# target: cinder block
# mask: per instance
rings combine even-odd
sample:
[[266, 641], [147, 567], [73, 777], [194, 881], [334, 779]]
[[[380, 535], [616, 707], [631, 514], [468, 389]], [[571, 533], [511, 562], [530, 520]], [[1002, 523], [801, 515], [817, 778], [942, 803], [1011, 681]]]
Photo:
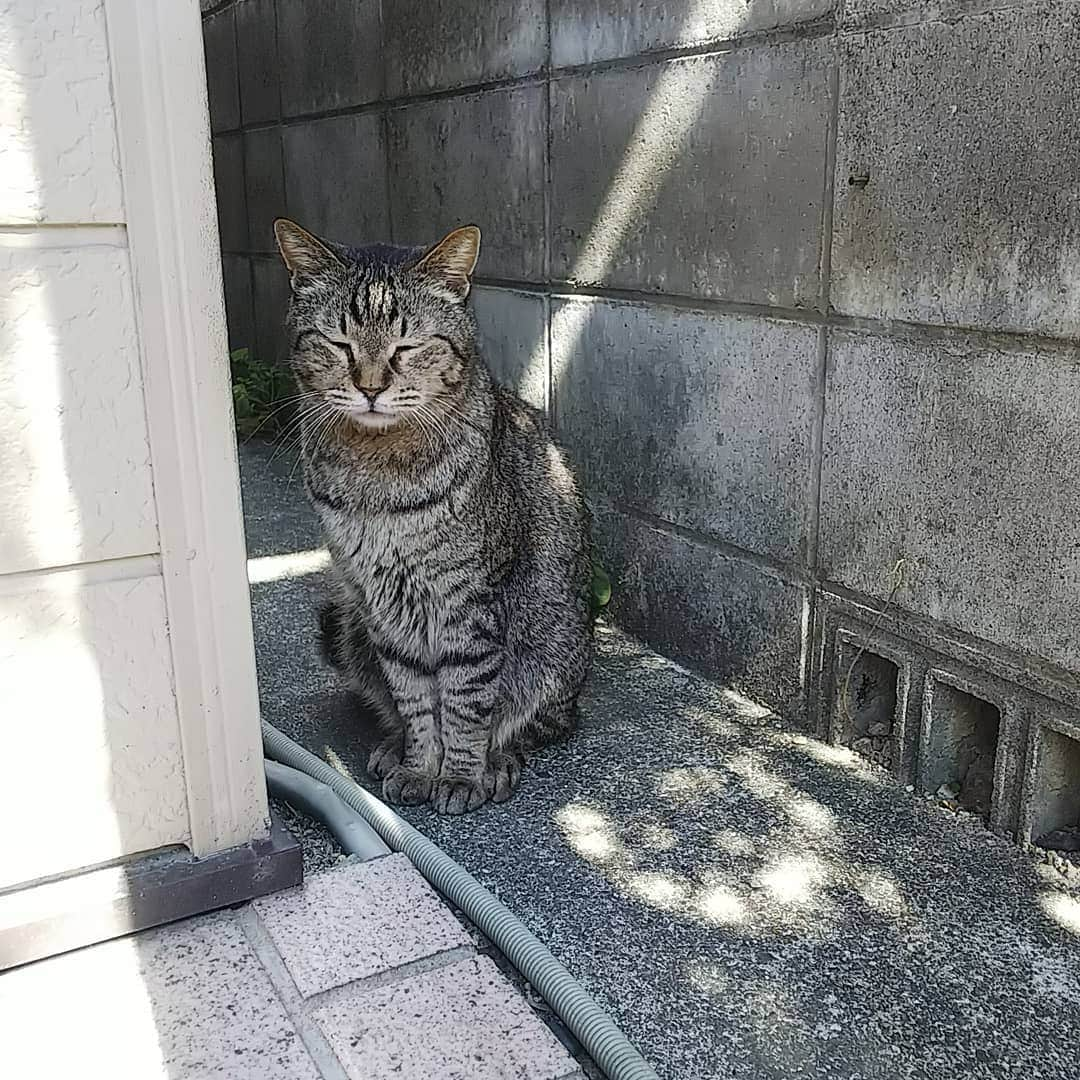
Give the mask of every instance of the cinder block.
[[[778, 710], [793, 723], [802, 723], [804, 712], [802, 665], [805, 634], [809, 632], [809, 593], [802, 585], [689, 538], [668, 533], [598, 503], [595, 507], [595, 533], [599, 551], [614, 585], [610, 611], [617, 622], [665, 655], [693, 666]], [[805, 641], [805, 657], [809, 658], [809, 641]]]
[[538, 294], [477, 286], [472, 292], [472, 304], [479, 331], [479, 341], [483, 356], [494, 376], [536, 408], [547, 411], [548, 382], [547, 299]]
[[245, 187], [246, 193], [249, 249], [256, 252], [276, 252], [273, 230], [273, 220], [286, 213], [286, 205], [280, 127], [250, 130], [243, 133]]
[[650, 0], [551, 0], [551, 41], [553, 66], [560, 67], [583, 64], [671, 48], [688, 48], [729, 40], [744, 34], [803, 24], [827, 17], [835, 7], [835, 0], [724, 0], [702, 4], [701, 0], [665, 0], [664, 4]]
[[552, 84], [551, 131], [552, 277], [584, 283], [793, 307], [814, 306], [818, 299], [831, 44], [820, 40], [804, 40], [563, 78]]
[[480, 227], [482, 234], [479, 274], [525, 281], [541, 280], [543, 272], [545, 103], [543, 87], [524, 86], [390, 110], [389, 117], [391, 200], [395, 243], [431, 244], [453, 226], [472, 223]]
[[[820, 588], [815, 601], [814, 636], [814, 672], [811, 679], [811, 702], [818, 711], [817, 733], [833, 743], [846, 743], [872, 757], [881, 750], [896, 777], [934, 795], [943, 785], [958, 784], [956, 801], [964, 808], [980, 813], [995, 831], [1013, 833], [1019, 828], [1025, 755], [1032, 723], [1069, 715], [1069, 706], [1034, 689], [1030, 666], [990, 647], [981, 649], [974, 643], [891, 604], [888, 608]], [[887, 663], [896, 667], [895, 706], [889, 745], [856, 746], [850, 730], [861, 721], [882, 722], [894, 689]], [[868, 665], [872, 677], [865, 689], [859, 683]], [[849, 707], [841, 704], [846, 687]]]
[[838, 634], [834, 692], [832, 741], [849, 747], [872, 762], [892, 771], [896, 769], [903, 756], [905, 728], [905, 701], [906, 681], [901, 678], [902, 665], [868, 647], [864, 641]]
[[373, 1080], [395, 1080], [400, 1077], [493, 1080], [516, 1077], [532, 1080], [557, 1080], [581, 1075], [575, 1062], [538, 1017], [506, 981], [490, 959], [483, 956], [370, 991], [356, 989], [314, 1010], [313, 1015], [348, 1074]]
[[244, 178], [243, 135], [236, 133], [228, 135], [215, 136], [212, 141], [214, 178], [221, 249], [228, 252], [242, 252], [248, 250], [248, 227]]
[[1080, 50], [1080, 5], [1068, 3], [1030, 11], [1026, 6], [953, 21], [847, 35], [842, 38], [843, 72], [838, 135], [831, 300], [837, 311], [852, 315], [1070, 336], [1080, 335], [1080, 221], [1075, 202], [1075, 178], [1080, 172], [1080, 75], [1074, 58]]
[[237, 53], [235, 31], [235, 11], [231, 8], [204, 18], [202, 23], [211, 128], [213, 132], [240, 128], [240, 118]]
[[806, 559], [812, 512], [814, 420], [820, 331], [815, 328], [754, 318], [582, 299], [560, 299], [553, 302], [552, 323], [553, 390], [559, 435], [582, 470], [589, 489], [677, 524], [693, 528], [753, 551], [793, 561]]
[[990, 700], [988, 691], [940, 670], [932, 670], [927, 677], [923, 708], [923, 725], [919, 758], [919, 786], [926, 792], [937, 793], [944, 787], [961, 808], [980, 815], [989, 823], [996, 790], [995, 783], [999, 738], [1003, 731], [1004, 702]]
[[254, 319], [254, 344], [257, 356], [275, 363], [284, 364], [287, 350], [284, 329], [284, 324], [289, 298], [289, 285], [288, 276], [279, 258], [275, 257], [257, 257], [252, 260]]
[[[842, 9], [841, 25], [845, 28], [886, 25], [891, 26], [958, 18], [1008, 8], [1026, 7], [1029, 11], [1046, 12], [1055, 0], [974, 0], [845, 0]], [[1070, 3], [1076, 0], [1065, 0]]]
[[815, 602], [813, 663], [815, 668], [811, 680], [811, 707], [817, 714], [810, 719], [819, 736], [831, 743], [848, 746], [868, 760], [890, 770], [898, 779], [911, 779], [919, 743], [922, 694], [927, 666], [921, 648], [893, 633], [883, 632], [878, 615], [854, 610], [820, 589]]
[[253, 297], [250, 261], [246, 256], [224, 254], [222, 259], [224, 295], [228, 327], [230, 349], [248, 348], [254, 350], [255, 346]]
[[240, 109], [243, 125], [277, 120], [280, 115], [279, 87], [282, 74], [278, 60], [274, 0], [240, 0], [235, 9], [237, 41], [237, 64], [239, 76]]
[[539, 71], [546, 62], [547, 32], [545, 21], [545, 0], [488, 0], [480, 5], [474, 0], [398, 0], [384, 7], [384, 31], [386, 62], [387, 94], [391, 98], [525, 75]]
[[396, 854], [312, 876], [300, 887], [254, 901], [254, 906], [303, 998], [337, 987], [371, 977], [453, 949], [472, 947], [468, 934], [404, 855]]
[[361, 105], [379, 99], [382, 87], [379, 0], [277, 0], [278, 42], [281, 77], [281, 106], [283, 115], [288, 117]]
[[1080, 860], [1080, 744], [1080, 728], [1075, 724], [1052, 722], [1037, 725], [1033, 734], [1024, 819], [1024, 838], [1042, 847], [1069, 855], [1073, 861]]
[[830, 358], [822, 475], [820, 573], [866, 595], [884, 598], [892, 587], [897, 560], [906, 561], [896, 605], [959, 628], [988, 641], [1080, 671], [1080, 556], [1073, 523], [1080, 518], [1080, 497], [1074, 465], [1080, 458], [1080, 361], [1072, 352], [974, 344], [971, 340], [898, 340], [856, 331], [834, 332]]
[[282, 130], [286, 196], [289, 214], [308, 229], [334, 240], [355, 245], [388, 241], [390, 236], [383, 125], [381, 117], [374, 114], [338, 117], [288, 126]]

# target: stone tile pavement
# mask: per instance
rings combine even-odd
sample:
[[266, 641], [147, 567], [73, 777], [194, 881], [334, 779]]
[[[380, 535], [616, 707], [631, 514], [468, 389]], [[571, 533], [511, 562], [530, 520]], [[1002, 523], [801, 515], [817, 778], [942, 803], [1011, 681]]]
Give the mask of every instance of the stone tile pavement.
[[566, 1080], [581, 1076], [577, 1064], [488, 957], [478, 955], [469, 934], [403, 855], [392, 855], [366, 863], [349, 862], [308, 879], [303, 886], [232, 910], [208, 915], [32, 964], [0, 976], [0, 1075], [16, 1080], [53, 1080], [76, 1075], [107, 1076], [112, 1080], [194, 1080], [209, 1077], [243, 1080]]

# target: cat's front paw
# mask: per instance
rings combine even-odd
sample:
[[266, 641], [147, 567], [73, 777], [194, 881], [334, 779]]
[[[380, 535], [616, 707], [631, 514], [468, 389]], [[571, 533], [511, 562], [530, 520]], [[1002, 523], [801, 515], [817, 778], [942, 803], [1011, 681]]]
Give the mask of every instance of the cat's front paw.
[[394, 768], [400, 765], [403, 757], [403, 738], [399, 733], [388, 737], [383, 740], [372, 750], [367, 763], [367, 770], [370, 775], [378, 779], [386, 779]]
[[431, 800], [435, 810], [444, 815], [459, 816], [478, 808], [488, 801], [489, 795], [483, 778], [477, 779], [457, 777], [442, 777], [435, 782]]
[[384, 800], [394, 805], [415, 806], [427, 803], [432, 797], [432, 789], [434, 782], [432, 777], [398, 765], [389, 770], [383, 781], [382, 790]]
[[508, 754], [490, 761], [484, 779], [486, 792], [493, 803], [502, 803], [511, 797], [519, 785], [524, 761], [519, 754]]

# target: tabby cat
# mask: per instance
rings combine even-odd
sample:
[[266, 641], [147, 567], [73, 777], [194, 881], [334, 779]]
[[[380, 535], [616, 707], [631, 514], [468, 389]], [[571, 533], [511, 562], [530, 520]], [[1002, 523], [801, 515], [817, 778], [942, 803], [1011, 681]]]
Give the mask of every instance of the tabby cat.
[[333, 564], [333, 593], [320, 618], [324, 655], [377, 712], [385, 733], [367, 764], [389, 802], [413, 805], [430, 801], [440, 813], [460, 814], [513, 794], [528, 750], [571, 733], [591, 654], [589, 595], [591, 563], [588, 515], [577, 483], [539, 414], [493, 380], [477, 350], [475, 322], [467, 302], [481, 238], [475, 226], [455, 230], [428, 251], [387, 247], [350, 248], [317, 238], [289, 220], [277, 220], [274, 233], [292, 282], [288, 319], [290, 364], [302, 396], [301, 444], [306, 491], [320, 519]]

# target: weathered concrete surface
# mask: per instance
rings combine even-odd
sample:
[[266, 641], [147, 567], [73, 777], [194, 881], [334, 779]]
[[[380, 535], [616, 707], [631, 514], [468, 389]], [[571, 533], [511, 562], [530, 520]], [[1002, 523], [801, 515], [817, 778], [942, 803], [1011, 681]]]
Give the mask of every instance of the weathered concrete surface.
[[[834, 229], [832, 305], [842, 313], [936, 323], [1031, 331], [1066, 337], [1080, 335], [1080, 209], [1074, 180], [1080, 171], [1080, 80], [1074, 58], [1080, 50], [1080, 4], [1028, 5], [953, 22], [844, 36]], [[850, 183], [850, 178], [869, 178], [865, 186]]]
[[241, 118], [244, 125], [277, 120], [280, 115], [280, 70], [278, 57], [275, 6], [274, 0], [240, 0], [236, 7], [237, 61]]
[[257, 357], [282, 364], [285, 360], [286, 346], [284, 330], [284, 322], [289, 295], [288, 276], [278, 257], [252, 259], [255, 345]]
[[114, 1080], [364, 1080], [505, 1080], [574, 1080], [581, 1077], [577, 1065], [536, 1012], [487, 957], [477, 955], [473, 937], [402, 855], [360, 863], [353, 860], [263, 904], [205, 916], [53, 958], [6, 973], [0, 984], [0, 1036], [5, 1074], [24, 1080], [50, 1080], [70, 1076], [107, 1076]]
[[869, 595], [883, 597], [892, 587], [892, 568], [900, 557], [908, 560], [897, 604], [1013, 649], [1042, 656], [1080, 672], [1080, 557], [1075, 524], [1080, 515], [1074, 463], [1080, 458], [1080, 356], [1070, 352], [995, 348], [963, 340], [926, 342], [893, 340], [868, 333], [833, 331], [823, 464], [821, 555], [823, 575]]
[[1063, 5], [1073, 4], [1077, 0], [845, 0], [839, 12], [841, 24], [844, 28], [881, 25], [890, 26], [958, 19], [967, 16], [1005, 9], [1026, 9], [1037, 18], [1045, 17], [1048, 12], [1059, 9]]
[[787, 307], [814, 305], [819, 291], [820, 226], [825, 168], [830, 44], [816, 39], [560, 79], [553, 82], [551, 126], [552, 276], [587, 284], [714, 297]]
[[536, 408], [547, 411], [548, 378], [547, 299], [540, 294], [475, 286], [471, 299], [479, 331], [482, 354], [494, 376]]
[[802, 24], [826, 17], [835, 6], [835, 0], [670, 0], [662, 4], [644, 0], [551, 0], [551, 41], [553, 66], [560, 67], [594, 62], [671, 48], [686, 48], [727, 41], [742, 34]]
[[398, 0], [383, 7], [384, 54], [386, 62], [387, 96], [391, 98], [536, 73], [544, 66], [547, 48], [545, 0], [487, 0], [481, 5], [472, 0]]
[[222, 260], [224, 297], [227, 317], [230, 349], [245, 347], [254, 348], [254, 313], [252, 285], [249, 259], [245, 256], [225, 254]]
[[[515, 800], [459, 820], [438, 819], [426, 810], [407, 811], [409, 818], [499, 895], [561, 959], [652, 1060], [665, 1080], [1006, 1080], [1058, 1080], [1075, 1070], [1075, 1032], [1080, 1022], [1080, 881], [1040, 868], [990, 835], [920, 801], [846, 752], [793, 733], [725, 685], [700, 678], [606, 630], [583, 706], [582, 731], [569, 743], [535, 759]], [[321, 582], [316, 576], [271, 582], [255, 589], [255, 622], [263, 714], [321, 755], [331, 750], [356, 777], [364, 779], [365, 725], [350, 698], [318, 661], [313, 628]], [[287, 459], [267, 467], [268, 450], [252, 445], [243, 456], [249, 545], [255, 555], [301, 550], [318, 543], [313, 521]], [[702, 640], [712, 633], [712, 623], [698, 618], [693, 629]], [[685, 580], [708, 583], [698, 563]]]
[[378, 99], [382, 89], [382, 58], [380, 50], [379, 0], [276, 0], [282, 113], [291, 116], [356, 106]]
[[285, 127], [282, 134], [286, 198], [289, 214], [307, 229], [335, 240], [356, 245], [385, 241], [390, 237], [383, 128], [380, 116], [369, 114], [338, 117]]
[[235, 10], [230, 8], [203, 19], [203, 33], [208, 96], [212, 130], [216, 132], [238, 128], [240, 124], [240, 111], [237, 75], [237, 58], [235, 34]]
[[243, 135], [245, 174], [246, 204], [248, 223], [248, 242], [250, 250], [258, 252], [276, 252], [272, 221], [285, 212], [286, 204], [282, 160], [281, 127], [246, 130]]
[[819, 330], [795, 324], [626, 303], [575, 299], [554, 301], [551, 354], [556, 358], [554, 392], [560, 439], [567, 445], [589, 489], [672, 522], [695, 529], [754, 551], [793, 561], [806, 561], [812, 512], [814, 478], [812, 446], [818, 393]]
[[244, 182], [243, 135], [237, 133], [215, 136], [212, 141], [213, 161], [219, 232], [221, 247], [224, 252], [246, 251], [248, 247], [248, 230], [247, 211]]
[[480, 225], [483, 236], [478, 274], [522, 280], [538, 280], [543, 273], [544, 229], [544, 87], [526, 86], [394, 109], [389, 113], [390, 187], [395, 243], [432, 243], [453, 226], [471, 223]]
[[667, 655], [709, 672], [745, 694], [768, 703], [799, 724], [805, 710], [803, 664], [808, 661], [802, 628], [808, 625], [809, 599], [806, 589], [772, 570], [758, 567], [686, 537], [677, 536], [598, 503], [594, 508], [597, 550], [614, 586], [610, 613], [621, 625]]

